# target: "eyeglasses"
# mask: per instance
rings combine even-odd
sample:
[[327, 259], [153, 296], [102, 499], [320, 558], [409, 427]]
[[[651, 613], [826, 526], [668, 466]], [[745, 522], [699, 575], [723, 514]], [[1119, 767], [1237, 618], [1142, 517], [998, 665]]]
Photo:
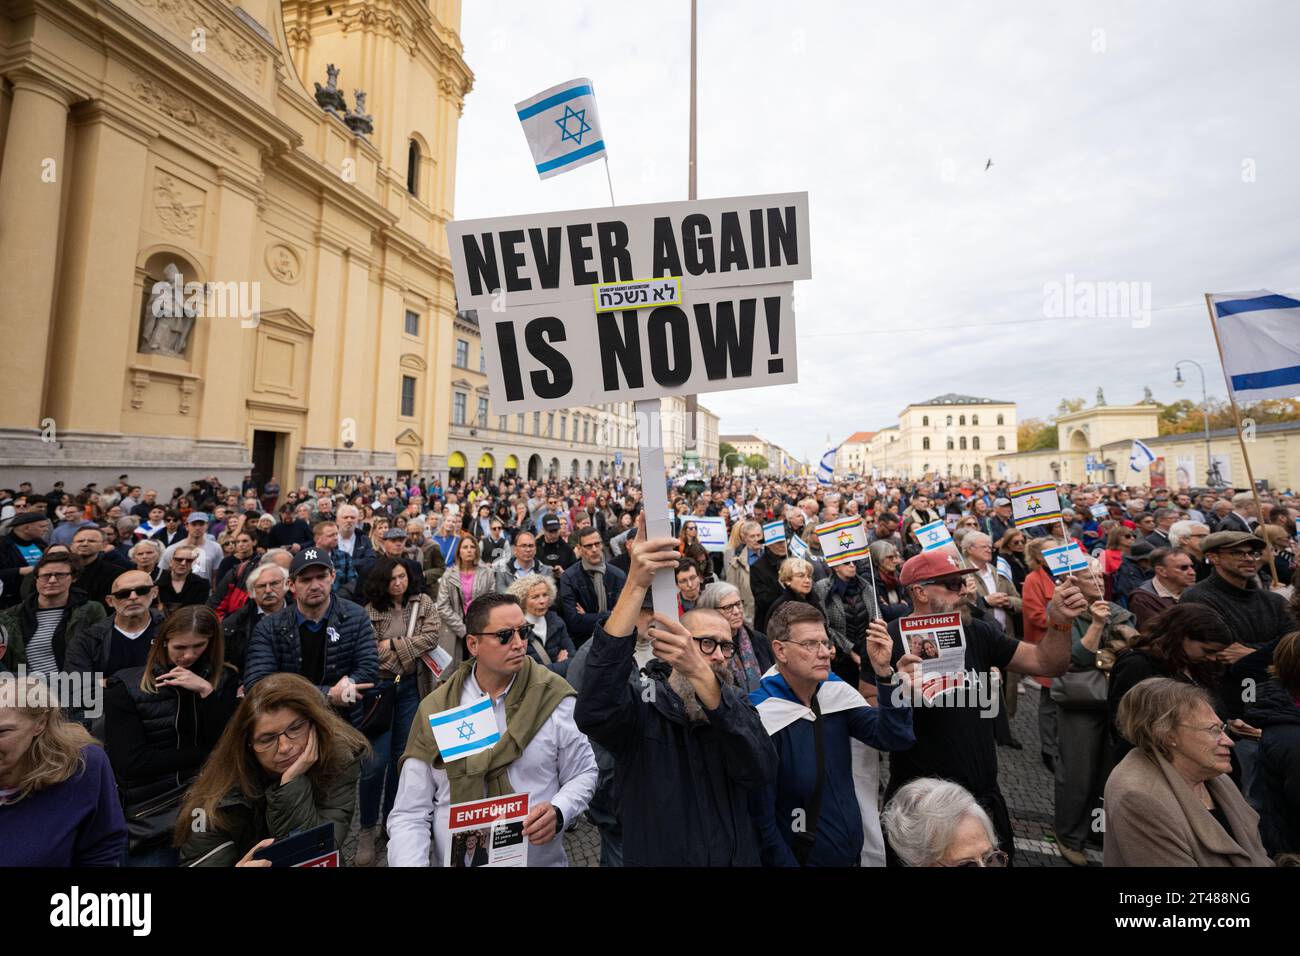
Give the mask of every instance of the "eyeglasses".
[[727, 604], [719, 605], [717, 609], [718, 610], [724, 613], [729, 613], [735, 611], [739, 611], [743, 609], [743, 602], [738, 600]]
[[710, 637], [693, 637], [693, 638], [699, 645], [701, 652], [706, 656], [711, 655], [716, 649], [721, 649], [724, 658], [729, 659], [734, 656], [736, 649], [736, 644], [731, 641], [719, 641]]
[[535, 629], [533, 624], [526, 624], [516, 628], [509, 628], [491, 632], [473, 632], [478, 636], [493, 636], [502, 645], [508, 645], [516, 634], [527, 644], [532, 638]]
[[125, 600], [133, 596], [143, 596], [149, 594], [153, 589], [155, 585], [142, 585], [131, 588], [124, 588], [117, 590], [111, 592], [111, 596], [118, 600]]
[[1187, 728], [1197, 730], [1210, 735], [1217, 741], [1219, 737], [1227, 735], [1227, 730], [1228, 726], [1225, 722], [1213, 726], [1209, 726], [1181, 724], [1179, 725]]
[[1240, 559], [1247, 559], [1257, 561], [1261, 559], [1263, 555], [1262, 550], [1256, 549], [1250, 550], [1231, 550], [1224, 552], [1228, 555]]
[[965, 859], [952, 864], [939, 864], [946, 867], [1005, 867], [1008, 862], [1008, 855], [1003, 851], [995, 849], [990, 851], [977, 859]]
[[279, 738], [286, 737], [293, 742], [302, 739], [310, 728], [310, 721], [304, 718], [293, 723], [281, 733], [260, 735], [252, 741], [252, 749], [257, 752], [266, 752], [278, 746]]
[[73, 576], [72, 572], [48, 572], [36, 575], [37, 581], [43, 581], [59, 580]]
[[815, 654], [820, 650], [829, 653], [833, 650], [833, 644], [828, 640], [799, 641], [789, 640], [785, 640], [780, 643], [793, 644], [799, 646], [811, 653]]
[[195, 559], [192, 557], [187, 557], [183, 558], [175, 555], [171, 559], [172, 563], [192, 563]]
[[917, 582], [922, 586], [940, 586], [951, 592], [957, 593], [961, 591], [963, 587], [963, 581], [959, 578], [947, 578], [940, 580], [932, 580]]

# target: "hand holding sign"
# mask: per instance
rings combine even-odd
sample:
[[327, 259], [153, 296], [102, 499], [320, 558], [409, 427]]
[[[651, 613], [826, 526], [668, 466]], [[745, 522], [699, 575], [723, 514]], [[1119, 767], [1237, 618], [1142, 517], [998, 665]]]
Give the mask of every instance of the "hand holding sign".
[[641, 589], [649, 589], [657, 572], [676, 568], [681, 556], [679, 552], [677, 539], [668, 537], [646, 540], [645, 516], [643, 511], [637, 518], [637, 537], [628, 541], [628, 550], [631, 557], [626, 586]]
[[557, 820], [554, 808], [550, 802], [540, 802], [532, 805], [524, 824], [524, 833], [532, 845], [541, 845], [549, 842], [556, 837]]
[[891, 669], [891, 660], [894, 644], [886, 624], [878, 618], [871, 621], [868, 627], [866, 642], [866, 652], [872, 668], [878, 676], [888, 676]]

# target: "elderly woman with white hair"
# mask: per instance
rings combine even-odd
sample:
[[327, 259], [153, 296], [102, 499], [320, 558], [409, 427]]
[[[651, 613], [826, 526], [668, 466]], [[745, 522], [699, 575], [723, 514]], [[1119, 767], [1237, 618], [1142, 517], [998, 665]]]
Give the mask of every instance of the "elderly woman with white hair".
[[782, 589], [764, 613], [762, 622], [755, 621], [756, 625], [760, 626], [765, 630], [774, 613], [785, 604], [792, 601], [807, 603], [825, 613], [820, 601], [813, 593], [813, 568], [810, 562], [801, 558], [789, 557], [781, 562], [778, 571], [778, 580]]
[[518, 599], [524, 610], [527, 623], [534, 628], [528, 642], [527, 652], [534, 660], [561, 676], [565, 676], [570, 662], [577, 649], [561, 616], [553, 608], [558, 592], [552, 576], [533, 573], [514, 581], [507, 589], [507, 593]]
[[129, 556], [136, 569], [149, 575], [156, 584], [161, 577], [160, 560], [164, 549], [161, 543], [154, 539], [143, 539], [136, 542], [129, 550]]
[[1008, 861], [1007, 853], [998, 848], [996, 832], [988, 815], [972, 794], [958, 783], [934, 778], [916, 778], [898, 790], [883, 811], [882, 824], [890, 847], [904, 865], [911, 867], [1005, 867]]
[[757, 688], [763, 676], [774, 664], [774, 657], [770, 642], [764, 633], [756, 630], [745, 623], [745, 606], [741, 592], [733, 583], [716, 582], [704, 587], [695, 607], [716, 610], [723, 614], [732, 630], [732, 639], [736, 646], [735, 654], [726, 662], [732, 671], [737, 689], [747, 694]]

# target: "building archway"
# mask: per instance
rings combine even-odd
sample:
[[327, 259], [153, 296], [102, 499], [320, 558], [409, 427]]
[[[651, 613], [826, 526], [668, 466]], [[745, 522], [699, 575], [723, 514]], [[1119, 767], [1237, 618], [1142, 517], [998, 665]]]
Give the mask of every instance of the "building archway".
[[593, 462], [589, 458], [585, 463], [584, 477], [590, 480], [593, 476]]
[[540, 455], [534, 454], [529, 457], [527, 477], [530, 480], [539, 480], [541, 476], [542, 462]]
[[559, 478], [560, 468], [560, 463], [558, 458], [552, 458], [550, 464], [548, 471], [548, 478], [552, 480]]
[[982, 476], [982, 467], [977, 464], [973, 466], [972, 472], [972, 476], [974, 480], [981, 480]]
[[503, 477], [508, 478], [517, 478], [519, 467], [519, 459], [512, 454], [507, 457], [504, 468]]
[[455, 451], [450, 454], [448, 458], [448, 477], [449, 481], [464, 481], [465, 477], [466, 464], [467, 464], [465, 455], [459, 451]]
[[480, 479], [485, 482], [490, 482], [493, 478], [495, 463], [493, 456], [489, 453], [484, 452], [478, 461], [477, 470], [477, 474]]
[[580, 463], [578, 459], [572, 459], [570, 466], [570, 478], [575, 479], [580, 478]]

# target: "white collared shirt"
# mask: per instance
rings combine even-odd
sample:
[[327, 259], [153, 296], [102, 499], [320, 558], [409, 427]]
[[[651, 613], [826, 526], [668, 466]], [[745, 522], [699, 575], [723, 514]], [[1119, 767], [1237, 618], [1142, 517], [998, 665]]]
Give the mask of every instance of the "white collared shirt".
[[[985, 586], [987, 594], [998, 593], [997, 575], [991, 564], [986, 564], [982, 570], [976, 569], [977, 575]], [[1000, 608], [994, 608], [990, 607], [997, 622], [1005, 631], [1007, 620], [1006, 612]]]
[[[559, 808], [567, 825], [586, 809], [597, 784], [598, 770], [588, 738], [577, 729], [574, 719], [575, 697], [567, 697], [558, 705], [507, 772], [511, 792], [529, 794], [530, 807], [546, 801]], [[448, 824], [451, 801], [450, 786], [446, 772], [422, 760], [412, 759], [402, 762], [397, 796], [388, 820], [388, 866], [443, 866], [449, 838]], [[568, 866], [561, 832], [546, 845], [528, 845], [528, 866]], [[487, 696], [471, 673], [465, 682], [459, 706], [475, 703]], [[509, 687], [495, 700], [493, 710], [499, 731], [504, 734], [507, 727], [505, 701]], [[435, 860], [429, 860], [431, 823]]]

